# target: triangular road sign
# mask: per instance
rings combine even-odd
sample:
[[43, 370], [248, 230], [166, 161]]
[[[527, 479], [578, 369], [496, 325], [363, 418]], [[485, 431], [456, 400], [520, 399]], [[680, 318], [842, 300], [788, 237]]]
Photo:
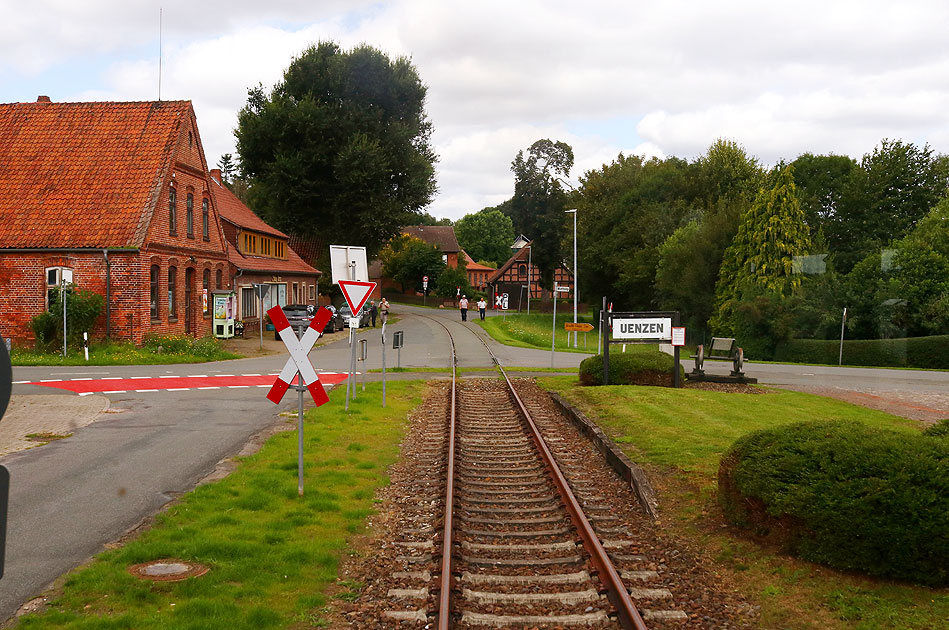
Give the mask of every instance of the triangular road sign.
[[376, 282], [350, 281], [341, 280], [338, 283], [347, 302], [351, 310], [352, 316], [357, 316], [369, 296], [376, 286]]

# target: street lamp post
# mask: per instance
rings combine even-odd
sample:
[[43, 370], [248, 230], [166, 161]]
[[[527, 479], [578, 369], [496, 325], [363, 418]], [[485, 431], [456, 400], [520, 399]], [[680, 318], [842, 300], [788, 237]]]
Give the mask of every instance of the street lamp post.
[[[577, 255], [577, 209], [569, 209], [564, 212], [573, 215], [573, 235], [574, 239], [573, 264], [573, 322], [577, 323], [578, 290]], [[578, 348], [578, 331], [574, 330], [574, 349]]]

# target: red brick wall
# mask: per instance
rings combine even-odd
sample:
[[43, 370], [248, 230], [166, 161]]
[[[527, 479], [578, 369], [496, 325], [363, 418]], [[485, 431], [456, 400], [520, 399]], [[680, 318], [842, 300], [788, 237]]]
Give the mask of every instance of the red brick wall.
[[[185, 271], [189, 266], [195, 269], [194, 284], [192, 293], [193, 335], [199, 337], [211, 334], [211, 316], [203, 313], [202, 294], [203, 269], [211, 269], [211, 284], [209, 292], [215, 290], [216, 269], [221, 269], [226, 285], [228, 276], [223, 262], [211, 259], [199, 259], [194, 263], [177, 256], [162, 254], [123, 253], [111, 251], [109, 255], [110, 265], [110, 338], [141, 344], [147, 334], [185, 334]], [[34, 339], [29, 324], [30, 319], [45, 309], [46, 282], [45, 271], [48, 267], [67, 267], [73, 269], [76, 287], [106, 296], [106, 266], [101, 250], [94, 253], [52, 253], [0, 254], [0, 336], [13, 339], [15, 344], [32, 346]], [[150, 316], [150, 268], [153, 263], [159, 265], [159, 318], [153, 321]], [[178, 320], [168, 317], [168, 267], [177, 266], [176, 298], [178, 305]], [[104, 339], [106, 332], [106, 313], [104, 309], [93, 330], [88, 331], [93, 339]]]

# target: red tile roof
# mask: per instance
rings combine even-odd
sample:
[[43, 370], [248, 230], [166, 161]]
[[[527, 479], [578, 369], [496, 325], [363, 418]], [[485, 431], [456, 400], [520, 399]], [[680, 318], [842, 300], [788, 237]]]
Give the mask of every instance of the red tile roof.
[[267, 224], [259, 217], [225, 186], [212, 177], [210, 189], [216, 207], [221, 217], [242, 228], [285, 239], [289, 236]]
[[475, 262], [465, 250], [461, 250], [465, 257], [466, 263], [466, 271], [481, 271], [494, 272], [495, 268], [483, 265]]
[[[222, 219], [229, 221], [241, 228], [263, 233], [282, 239], [288, 239], [287, 235], [267, 224], [245, 205], [225, 186], [212, 177], [210, 189], [215, 205]], [[287, 260], [256, 256], [246, 256], [239, 251], [235, 243], [228, 243], [228, 260], [239, 269], [256, 272], [289, 273], [296, 273], [314, 275], [321, 275], [321, 272], [303, 261], [291, 247], [287, 246]]]
[[181, 125], [192, 113], [190, 101], [165, 101], [161, 102], [23, 103], [0, 104], [0, 248], [27, 247], [141, 247], [165, 175], [169, 168]]
[[402, 233], [418, 238], [427, 243], [437, 245], [443, 253], [459, 252], [460, 248], [452, 226], [427, 226], [419, 225], [417, 226], [407, 226], [402, 228]]

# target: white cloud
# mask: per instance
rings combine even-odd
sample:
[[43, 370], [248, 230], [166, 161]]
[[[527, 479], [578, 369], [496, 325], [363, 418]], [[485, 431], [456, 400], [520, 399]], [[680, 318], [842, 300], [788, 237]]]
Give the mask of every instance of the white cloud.
[[[211, 1], [163, 0], [162, 98], [194, 101], [208, 161], [213, 165], [223, 152], [234, 152], [233, 128], [249, 87], [275, 83], [294, 55], [321, 39], [333, 39], [345, 47], [367, 42], [392, 55], [409, 55], [429, 89], [427, 109], [434, 125], [440, 193], [429, 212], [454, 218], [506, 199], [514, 191], [510, 163], [517, 151], [544, 137], [570, 143], [576, 155], [573, 181], [619, 154], [697, 157], [718, 137], [734, 138], [767, 163], [806, 151], [847, 153], [858, 158], [885, 137], [930, 144], [938, 151], [949, 151], [949, 51], [943, 43], [949, 5], [916, 0], [907, 2], [802, 0], [792, 7], [744, 0], [643, 3], [597, 0], [581, 3], [553, 0], [458, 2], [446, 0], [329, 0]], [[146, 100], [158, 97], [158, 4], [112, 0], [38, 0], [8, 8], [0, 25], [0, 89], [8, 100], [31, 100], [38, 93], [60, 94], [53, 98]], [[87, 65], [89, 73], [63, 94], [63, 73], [81, 72]]]

